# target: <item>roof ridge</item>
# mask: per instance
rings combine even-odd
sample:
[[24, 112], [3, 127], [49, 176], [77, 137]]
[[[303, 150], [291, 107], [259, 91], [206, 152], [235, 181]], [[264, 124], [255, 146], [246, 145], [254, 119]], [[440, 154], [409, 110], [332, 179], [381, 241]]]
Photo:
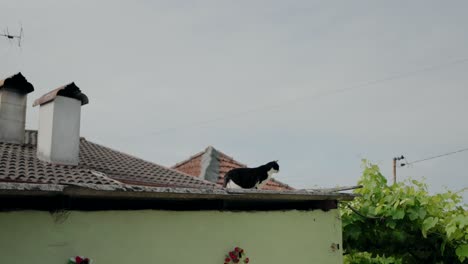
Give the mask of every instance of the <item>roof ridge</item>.
[[209, 181], [215, 183], [218, 181], [219, 175], [219, 157], [218, 159], [219, 151], [217, 150], [211, 146], [209, 146], [206, 151], [203, 155], [202, 158], [200, 162], [200, 177]]

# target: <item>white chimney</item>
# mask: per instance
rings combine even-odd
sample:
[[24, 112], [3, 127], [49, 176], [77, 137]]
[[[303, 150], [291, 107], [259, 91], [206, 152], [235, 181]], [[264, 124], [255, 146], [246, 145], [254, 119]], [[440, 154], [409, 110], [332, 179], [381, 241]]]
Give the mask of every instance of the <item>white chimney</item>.
[[51, 91], [35, 101], [33, 106], [40, 105], [39, 114], [39, 124], [37, 148], [37, 157], [41, 160], [55, 164], [70, 165], [78, 165], [79, 161], [80, 125], [81, 106], [88, 103], [88, 99], [73, 82]]
[[26, 112], [27, 94], [35, 90], [34, 89], [33, 85], [29, 83], [21, 73], [17, 74], [0, 81], [0, 142], [3, 142], [20, 144], [24, 143], [25, 124]]

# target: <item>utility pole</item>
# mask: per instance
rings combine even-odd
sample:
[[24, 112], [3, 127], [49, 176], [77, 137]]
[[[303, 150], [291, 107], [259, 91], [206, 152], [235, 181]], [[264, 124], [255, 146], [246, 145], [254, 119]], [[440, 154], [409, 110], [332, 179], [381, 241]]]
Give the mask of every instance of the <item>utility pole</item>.
[[394, 157], [393, 160], [393, 184], [396, 184], [396, 173], [397, 161], [405, 159], [403, 155], [399, 156], [401, 157]]

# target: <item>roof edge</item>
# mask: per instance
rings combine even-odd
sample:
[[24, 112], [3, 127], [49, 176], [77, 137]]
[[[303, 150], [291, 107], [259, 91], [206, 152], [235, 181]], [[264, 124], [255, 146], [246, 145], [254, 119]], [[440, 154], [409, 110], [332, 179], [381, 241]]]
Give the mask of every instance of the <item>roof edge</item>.
[[145, 199], [149, 200], [158, 199], [191, 200], [191, 199], [204, 200], [210, 200], [243, 201], [247, 200], [252, 201], [318, 201], [327, 200], [348, 201], [353, 200], [356, 195], [347, 193], [340, 193], [334, 192], [330, 193], [324, 192], [314, 192], [305, 190], [289, 191], [245, 190], [244, 189], [238, 190], [183, 188], [159, 187], [151, 187], [135, 186], [129, 185], [125, 187], [116, 187], [95, 185], [83, 186], [48, 184], [8, 183], [1, 182], [0, 185], [0, 196], [40, 196], [63, 195], [79, 198], [96, 198], [137, 199]]

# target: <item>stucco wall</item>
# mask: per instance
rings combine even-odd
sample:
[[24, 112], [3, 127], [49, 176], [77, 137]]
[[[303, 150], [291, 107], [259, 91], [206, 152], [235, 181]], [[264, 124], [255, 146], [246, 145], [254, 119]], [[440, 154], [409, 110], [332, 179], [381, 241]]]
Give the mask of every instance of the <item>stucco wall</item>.
[[[64, 264], [70, 256], [82, 255], [94, 258], [94, 264], [166, 263], [214, 264], [223, 262], [225, 253], [236, 245], [245, 249], [253, 264], [285, 263], [289, 264], [312, 263], [322, 264], [333, 263], [342, 263], [341, 238], [341, 225], [338, 210], [324, 212], [320, 210], [310, 211], [264, 212], [222, 212], [214, 211], [182, 212], [142, 210], [140, 211], [117, 211], [83, 212], [76, 211], [53, 215], [47, 212], [32, 211], [4, 212], [0, 213], [0, 263], [9, 263]], [[340, 250], [334, 251], [330, 247], [332, 243], [340, 243]]]

